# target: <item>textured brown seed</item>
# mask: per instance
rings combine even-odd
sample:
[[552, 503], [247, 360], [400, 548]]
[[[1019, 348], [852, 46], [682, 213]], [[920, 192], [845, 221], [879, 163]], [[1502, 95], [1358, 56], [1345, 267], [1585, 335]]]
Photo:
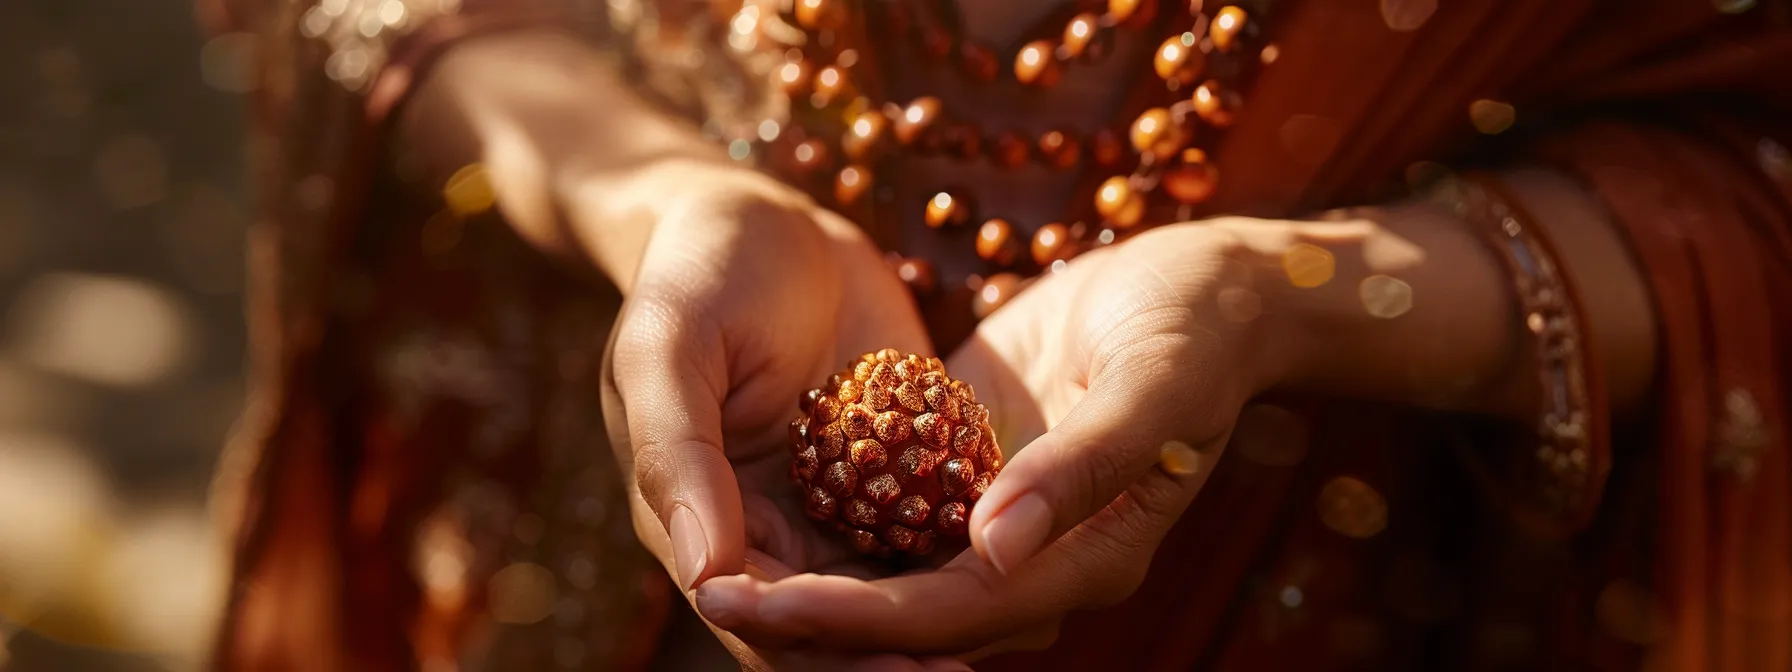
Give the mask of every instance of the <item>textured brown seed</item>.
[[929, 476], [933, 473], [936, 463], [932, 452], [921, 446], [911, 446], [902, 453], [897, 462], [898, 474], [905, 479], [922, 478]]
[[842, 405], [838, 400], [831, 396], [825, 396], [815, 402], [812, 422], [817, 422], [823, 424], [831, 423], [839, 417]]
[[854, 530], [851, 535], [852, 542], [855, 549], [861, 553], [868, 554], [877, 554], [881, 549], [881, 545], [874, 533], [864, 530]]
[[970, 460], [961, 458], [946, 461], [939, 469], [941, 483], [944, 490], [948, 495], [956, 495], [965, 491], [972, 483], [976, 477], [976, 470]]
[[982, 448], [982, 436], [979, 428], [970, 424], [957, 428], [954, 439], [953, 447], [956, 452], [967, 457], [975, 455]]
[[857, 499], [848, 500], [843, 513], [847, 522], [863, 527], [873, 526], [877, 521], [877, 511], [875, 506], [865, 500]]
[[940, 507], [937, 514], [938, 524], [938, 529], [943, 533], [955, 536], [964, 536], [968, 523], [968, 509], [963, 503], [951, 502]]
[[874, 470], [882, 468], [886, 462], [887, 458], [885, 449], [878, 441], [870, 439], [862, 439], [854, 442], [851, 447], [851, 463], [862, 470]]
[[880, 386], [872, 386], [865, 389], [861, 396], [861, 400], [866, 408], [872, 411], [880, 411], [884, 409], [891, 403], [892, 393], [889, 388]]
[[886, 411], [878, 416], [875, 426], [875, 431], [878, 439], [887, 444], [893, 444], [903, 441], [911, 434], [911, 421], [908, 417], [897, 411]]
[[824, 392], [821, 388], [813, 388], [804, 392], [799, 399], [799, 410], [805, 415], [812, 413], [818, 400], [823, 396]]
[[800, 486], [805, 512], [825, 528], [847, 536], [855, 548], [870, 555], [923, 554], [934, 550], [940, 533], [961, 538], [975, 498], [992, 478], [1000, 459], [985, 407], [977, 403], [970, 387], [949, 377], [939, 359], [885, 349], [856, 358], [815, 393], [798, 399], [810, 412], [794, 420], [787, 429], [793, 450], [789, 474]]
[[895, 477], [887, 473], [876, 476], [864, 482], [864, 494], [879, 505], [887, 505], [896, 499], [901, 493], [900, 485]]
[[958, 399], [952, 396], [950, 392], [943, 386], [934, 386], [926, 390], [925, 397], [929, 407], [942, 418], [949, 422], [955, 423], [961, 421]]
[[911, 550], [918, 536], [914, 531], [899, 525], [894, 525], [887, 530], [884, 536], [893, 548], [905, 551]]
[[837, 385], [836, 397], [843, 403], [851, 404], [859, 401], [861, 393], [864, 392], [864, 386], [855, 380], [842, 380]]
[[799, 477], [805, 480], [812, 480], [819, 466], [820, 459], [815, 448], [810, 446], [796, 456], [795, 466]]
[[926, 413], [917, 417], [914, 423], [916, 433], [926, 445], [937, 449], [949, 447], [952, 429], [949, 423], [934, 413]]
[[909, 410], [916, 413], [920, 413], [927, 410], [922, 390], [914, 382], [905, 382], [896, 388], [895, 393], [896, 401]]
[[805, 511], [810, 517], [822, 520], [832, 519], [836, 513], [837, 499], [820, 488], [811, 488], [805, 500]]
[[911, 553], [923, 556], [929, 554], [934, 550], [936, 542], [934, 532], [921, 532], [917, 537], [913, 546], [910, 550]]
[[906, 525], [917, 527], [925, 525], [931, 512], [930, 507], [925, 498], [918, 495], [910, 495], [899, 502], [895, 510], [894, 517]]
[[857, 486], [859, 477], [858, 471], [851, 463], [843, 462], [834, 462], [828, 465], [823, 483], [823, 487], [830, 493], [836, 496], [847, 496], [854, 492]]
[[815, 442], [819, 457], [824, 460], [832, 460], [838, 458], [844, 451], [847, 444], [847, 440], [844, 433], [838, 425], [829, 425], [822, 430], [819, 441]]
[[966, 494], [969, 500], [973, 505], [981, 498], [993, 479], [993, 473], [986, 472], [977, 476], [977, 477]]
[[862, 406], [854, 404], [847, 407], [840, 415], [839, 423], [846, 436], [851, 439], [861, 439], [871, 435], [875, 418], [874, 414]]

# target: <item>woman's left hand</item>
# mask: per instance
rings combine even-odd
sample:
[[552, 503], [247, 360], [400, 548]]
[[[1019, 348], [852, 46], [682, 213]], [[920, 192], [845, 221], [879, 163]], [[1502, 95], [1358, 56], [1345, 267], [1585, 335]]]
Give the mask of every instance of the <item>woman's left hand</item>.
[[964, 553], [940, 569], [874, 581], [804, 574], [773, 582], [733, 576], [711, 580], [698, 591], [698, 606], [711, 621], [751, 641], [772, 645], [977, 655], [1049, 645], [1062, 618], [1070, 611], [1109, 605], [1129, 596], [1142, 582], [1156, 548], [1209, 476], [1244, 402], [1275, 380], [1286, 357], [1287, 339], [1265, 337], [1275, 316], [1261, 313], [1263, 287], [1288, 286], [1251, 257], [1251, 220], [1234, 220], [1234, 226], [1184, 225], [1160, 228], [1120, 245], [1089, 253], [1041, 280], [982, 324], [976, 335], [948, 364], [954, 376], [972, 382], [991, 411], [1004, 446], [1022, 446], [974, 509], [969, 529], [975, 553]]

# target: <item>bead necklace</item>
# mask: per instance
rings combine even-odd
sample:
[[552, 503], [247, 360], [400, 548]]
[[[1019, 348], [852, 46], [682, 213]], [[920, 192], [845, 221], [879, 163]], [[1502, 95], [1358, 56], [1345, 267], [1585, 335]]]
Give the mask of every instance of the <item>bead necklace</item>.
[[[1001, 57], [987, 45], [958, 37], [946, 24], [953, 13], [928, 0], [759, 0], [743, 6], [730, 25], [754, 27], [785, 46], [784, 63], [772, 69], [773, 84], [788, 98], [793, 124], [774, 138], [760, 131], [757, 146], [777, 173], [862, 222], [871, 215], [864, 207], [879, 161], [901, 153], [949, 156], [962, 161], [984, 160], [1010, 170], [1033, 161], [1053, 170], [1098, 169], [1111, 174], [1093, 187], [1088, 211], [1071, 211], [1065, 221], [1039, 225], [1023, 245], [1016, 225], [998, 216], [979, 221], [974, 251], [999, 271], [988, 278], [974, 306], [979, 318], [999, 305], [1021, 281], [1018, 273], [1056, 268], [1085, 249], [1112, 243], [1153, 223], [1145, 220], [1159, 206], [1175, 206], [1172, 221], [1184, 220], [1215, 192], [1220, 171], [1206, 157], [1216, 134], [1231, 124], [1243, 102], [1239, 92], [1260, 65], [1275, 61], [1276, 46], [1262, 46], [1260, 25], [1268, 0], [1231, 0], [1207, 13], [1204, 0], [1156, 0], [1108, 0], [1102, 14], [1080, 7], [1052, 36], [1029, 39], [1013, 51], [1011, 75], [1024, 86], [1046, 88], [1057, 84], [1064, 68], [1106, 57], [1118, 29], [1153, 31], [1165, 36], [1153, 55], [1152, 70], [1166, 91], [1128, 125], [1082, 135], [1064, 128], [1030, 139], [1012, 130], [987, 133], [946, 113], [938, 97], [920, 96], [904, 104], [879, 99], [872, 77], [854, 77], [869, 65], [867, 55], [844, 43], [849, 27], [875, 25], [883, 35], [914, 41], [928, 60], [954, 63], [959, 74], [976, 84], [997, 80]], [[965, 227], [977, 221], [974, 195], [942, 191], [929, 198], [922, 218], [930, 229]], [[895, 269], [918, 294], [930, 293], [939, 282], [926, 260], [898, 258]], [[1173, 5], [1187, 12], [1162, 11]]]

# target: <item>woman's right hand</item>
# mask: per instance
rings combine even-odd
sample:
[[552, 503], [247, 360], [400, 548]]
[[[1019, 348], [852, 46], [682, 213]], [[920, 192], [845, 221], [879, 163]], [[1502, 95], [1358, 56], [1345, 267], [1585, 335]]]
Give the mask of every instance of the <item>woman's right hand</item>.
[[[415, 148], [430, 152], [437, 167], [483, 162], [499, 209], [518, 234], [545, 251], [601, 272], [623, 291], [626, 301], [615, 327], [604, 378], [606, 423], [631, 493], [636, 531], [688, 598], [709, 577], [747, 572], [770, 579], [801, 571], [871, 574], [849, 547], [808, 523], [788, 477], [787, 425], [797, 414], [798, 396], [861, 353], [888, 347], [931, 355], [927, 336], [907, 290], [857, 227], [785, 185], [732, 161], [686, 126], [643, 103], [583, 43], [552, 33], [512, 33], [469, 41], [447, 55], [412, 104], [407, 120]], [[901, 657], [826, 659], [753, 650], [726, 633], [716, 632], [745, 666], [838, 669], [867, 664], [882, 669], [963, 668], [952, 660], [922, 661]], [[458, 148], [452, 138], [472, 139]]]

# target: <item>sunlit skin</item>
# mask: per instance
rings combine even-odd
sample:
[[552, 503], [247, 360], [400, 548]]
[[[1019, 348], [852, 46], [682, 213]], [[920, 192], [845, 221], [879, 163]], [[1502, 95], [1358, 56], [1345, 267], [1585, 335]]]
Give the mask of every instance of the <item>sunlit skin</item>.
[[[949, 362], [951, 374], [975, 383], [1013, 460], [972, 516], [972, 548], [937, 571], [884, 579], [807, 524], [783, 479], [782, 427], [793, 415], [796, 395], [860, 352], [884, 347], [931, 352], [906, 290], [849, 222], [727, 159], [689, 130], [640, 104], [576, 41], [549, 34], [517, 33], [458, 45], [417, 94], [406, 129], [447, 173], [473, 159], [487, 164], [500, 208], [521, 236], [572, 265], [608, 278], [627, 296], [613, 362], [629, 438], [618, 456], [637, 478], [637, 531], [738, 657], [751, 668], [858, 664], [950, 668], [949, 658], [1045, 646], [1069, 610], [1110, 603], [1133, 591], [1158, 541], [1197, 494], [1247, 398], [1266, 389], [1286, 388], [1530, 417], [1510, 376], [1518, 328], [1504, 271], [1464, 224], [1428, 206], [1395, 204], [1333, 221], [1224, 220], [1167, 227], [1073, 261], [999, 310]], [[1646, 390], [1654, 348], [1647, 298], [1618, 239], [1578, 187], [1551, 174], [1512, 173], [1516, 194], [1554, 235], [1588, 297], [1589, 318], [1607, 361], [1614, 406], [1632, 406]], [[1067, 177], [1040, 173], [998, 179], [966, 172], [966, 181], [990, 178], [985, 200], [1043, 221], [1061, 204], [1036, 197]], [[1075, 101], [1027, 123], [1060, 125], [1068, 115], [1104, 116], [1086, 78], [1069, 71], [1055, 95]], [[1410, 293], [1411, 308], [1392, 318], [1371, 314], [1360, 288], [1373, 274], [1397, 278]], [[1290, 274], [1286, 257], [1303, 245], [1328, 251], [1334, 268], [1323, 282]], [[816, 658], [804, 643], [824, 637], [830, 646], [889, 657]], [[973, 33], [1013, 18], [980, 9], [966, 12]], [[1196, 460], [1178, 450], [1174, 477], [1158, 466], [1172, 440], [1195, 449]]]

